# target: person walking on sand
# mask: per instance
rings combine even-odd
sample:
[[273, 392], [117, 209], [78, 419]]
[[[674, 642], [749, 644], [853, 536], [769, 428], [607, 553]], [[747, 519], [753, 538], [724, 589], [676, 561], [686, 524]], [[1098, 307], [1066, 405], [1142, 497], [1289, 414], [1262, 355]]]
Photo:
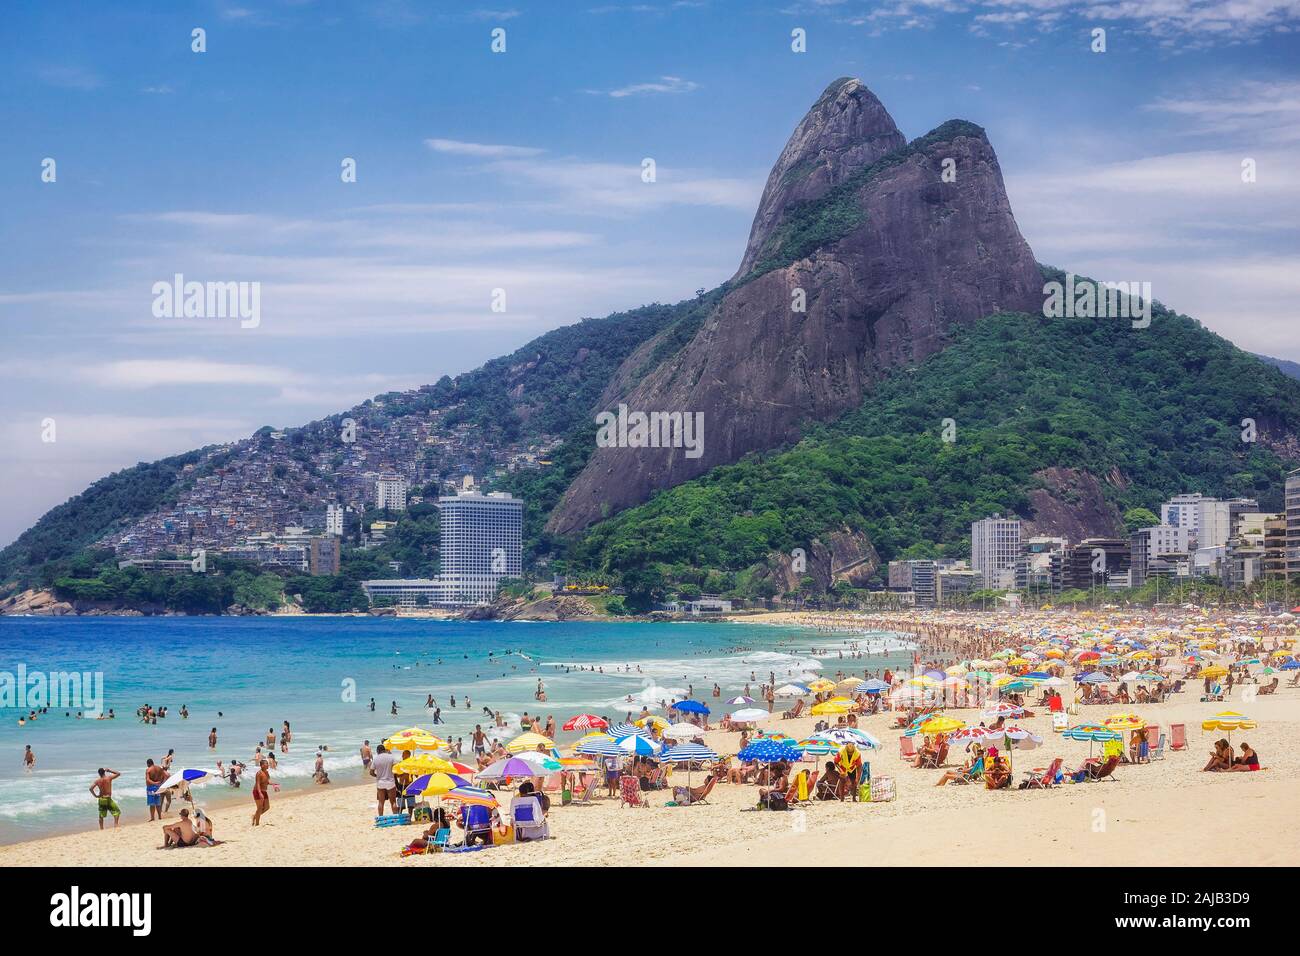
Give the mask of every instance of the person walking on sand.
[[268, 761], [262, 760], [254, 780], [253, 795], [255, 806], [255, 811], [252, 821], [252, 826], [260, 826], [261, 816], [270, 809], [269, 793], [271, 785]]
[[393, 813], [398, 813], [398, 801], [397, 786], [393, 769], [395, 758], [381, 743], [377, 748], [377, 752], [370, 769], [370, 774], [376, 778], [376, 793], [378, 805], [377, 816], [383, 816], [386, 801], [391, 805]]
[[120, 824], [120, 809], [112, 798], [112, 781], [119, 777], [120, 773], [110, 769], [98, 768], [98, 777], [90, 787], [89, 792], [96, 797], [99, 819], [99, 830], [104, 829], [104, 817], [111, 812], [114, 818], [114, 829]]

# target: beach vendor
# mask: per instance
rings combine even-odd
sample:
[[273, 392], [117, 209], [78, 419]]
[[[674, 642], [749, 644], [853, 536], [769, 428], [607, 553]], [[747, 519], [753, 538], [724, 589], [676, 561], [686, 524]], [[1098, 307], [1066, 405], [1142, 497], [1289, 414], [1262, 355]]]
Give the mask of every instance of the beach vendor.
[[[854, 801], [859, 800], [859, 788], [861, 783], [863, 771], [863, 763], [861, 754], [853, 743], [849, 741], [837, 754], [834, 761], [838, 773], [847, 786], [848, 791]], [[840, 799], [844, 799], [842, 790]]]

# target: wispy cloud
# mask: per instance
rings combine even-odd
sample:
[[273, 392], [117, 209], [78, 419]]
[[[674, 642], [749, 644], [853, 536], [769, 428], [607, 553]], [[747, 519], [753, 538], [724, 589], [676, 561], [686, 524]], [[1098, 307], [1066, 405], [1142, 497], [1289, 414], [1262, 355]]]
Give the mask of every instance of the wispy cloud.
[[615, 98], [621, 98], [644, 95], [679, 94], [692, 92], [700, 88], [698, 83], [678, 77], [665, 75], [654, 81], [639, 83], [608, 90], [587, 89], [585, 92], [595, 95], [603, 95]]
[[42, 82], [55, 87], [72, 90], [85, 91], [95, 90], [103, 85], [103, 80], [95, 71], [83, 67], [70, 65], [57, 65], [40, 68], [37, 73]]
[[478, 143], [438, 138], [425, 139], [425, 145], [435, 152], [481, 158], [516, 158], [536, 156], [546, 151], [539, 148], [511, 145]]

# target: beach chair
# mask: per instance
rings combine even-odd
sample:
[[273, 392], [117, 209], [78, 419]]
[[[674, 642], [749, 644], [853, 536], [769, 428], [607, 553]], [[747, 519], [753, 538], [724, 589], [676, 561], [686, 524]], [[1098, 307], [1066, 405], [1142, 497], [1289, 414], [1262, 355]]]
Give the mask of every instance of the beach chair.
[[593, 774], [589, 780], [586, 787], [581, 794], [574, 797], [569, 806], [593, 806], [592, 800], [599, 785], [600, 781], [597, 775]]
[[1170, 729], [1170, 749], [1176, 751], [1184, 750], [1187, 746], [1185, 739], [1185, 724], [1171, 724]]
[[1021, 789], [1049, 789], [1054, 785], [1056, 777], [1063, 764], [1063, 758], [1057, 757], [1047, 768], [1038, 768], [1028, 771], [1024, 771], [1026, 778], [1021, 785]]
[[1112, 773], [1120, 762], [1119, 756], [1112, 756], [1101, 762], [1092, 762], [1086, 763], [1077, 770], [1069, 771], [1069, 774], [1075, 777], [1077, 782], [1097, 782], [1105, 779], [1116, 780]]
[[955, 784], [964, 785], [982, 782], [984, 775], [984, 757], [980, 756], [975, 762], [967, 771], [958, 774], [951, 782]]
[[1151, 760], [1164, 759], [1164, 753], [1166, 741], [1166, 735], [1162, 732], [1158, 734], [1158, 740], [1156, 744], [1150, 748], [1148, 758]]
[[647, 807], [648, 803], [641, 793], [638, 778], [624, 773], [619, 779], [620, 808], [625, 805], [635, 807]]
[[916, 754], [914, 742], [914, 738], [905, 736], [901, 736], [899, 741], [900, 745], [900, 758], [905, 759], [915, 758]]
[[510, 811], [515, 840], [519, 842], [527, 842], [533, 840], [543, 840], [549, 838], [549, 828], [538, 797], [531, 795], [517, 796], [512, 800]]
[[790, 719], [800, 717], [803, 713], [805, 705], [805, 701], [801, 699], [796, 702], [794, 707], [787, 711], [783, 711], [781, 715], [782, 719]]
[[434, 838], [429, 845], [431, 849], [443, 850], [449, 845], [451, 834], [451, 828], [441, 828], [435, 832]]

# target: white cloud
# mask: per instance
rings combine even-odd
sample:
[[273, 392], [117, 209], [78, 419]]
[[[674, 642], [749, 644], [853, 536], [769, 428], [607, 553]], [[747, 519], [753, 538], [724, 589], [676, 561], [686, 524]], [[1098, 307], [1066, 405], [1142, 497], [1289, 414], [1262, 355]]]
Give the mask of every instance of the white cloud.
[[435, 152], [483, 158], [527, 157], [540, 155], [545, 151], [539, 148], [510, 145], [476, 143], [438, 138], [425, 139], [425, 145]]
[[613, 98], [624, 98], [632, 96], [660, 94], [678, 94], [692, 92], [700, 88], [698, 83], [678, 77], [664, 75], [653, 81], [639, 83], [604, 91], [591, 89], [584, 91], [596, 95], [606, 95]]

